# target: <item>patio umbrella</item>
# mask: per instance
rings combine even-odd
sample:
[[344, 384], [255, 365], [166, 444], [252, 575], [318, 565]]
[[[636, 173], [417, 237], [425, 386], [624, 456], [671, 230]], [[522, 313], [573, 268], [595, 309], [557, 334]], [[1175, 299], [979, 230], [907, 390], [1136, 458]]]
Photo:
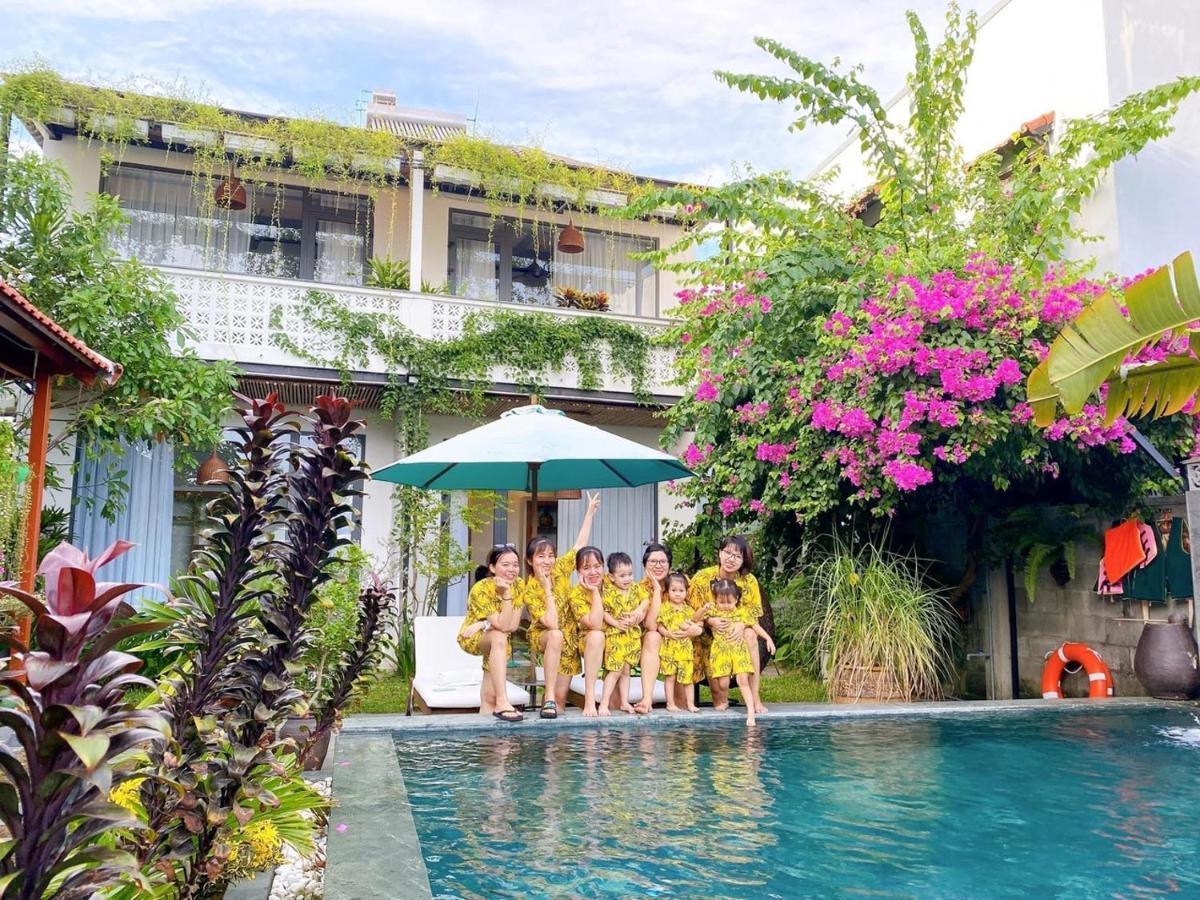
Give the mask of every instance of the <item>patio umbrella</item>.
[[500, 418], [397, 461], [372, 473], [374, 479], [434, 490], [517, 490], [531, 493], [535, 511], [539, 490], [555, 491], [611, 487], [631, 487], [691, 476], [691, 472], [671, 455], [568, 418], [563, 412], [535, 404], [506, 411]]

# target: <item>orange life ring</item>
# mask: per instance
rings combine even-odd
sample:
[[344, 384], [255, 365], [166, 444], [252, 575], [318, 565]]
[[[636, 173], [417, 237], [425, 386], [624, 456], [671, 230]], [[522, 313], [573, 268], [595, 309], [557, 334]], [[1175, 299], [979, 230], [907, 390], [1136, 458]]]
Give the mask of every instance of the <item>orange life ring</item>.
[[1098, 652], [1086, 644], [1077, 642], [1064, 642], [1059, 647], [1047, 654], [1043, 673], [1042, 688], [1044, 699], [1058, 699], [1062, 697], [1061, 680], [1067, 665], [1072, 662], [1081, 665], [1088, 674], [1089, 682], [1089, 698], [1103, 698], [1115, 695], [1115, 683], [1111, 670]]

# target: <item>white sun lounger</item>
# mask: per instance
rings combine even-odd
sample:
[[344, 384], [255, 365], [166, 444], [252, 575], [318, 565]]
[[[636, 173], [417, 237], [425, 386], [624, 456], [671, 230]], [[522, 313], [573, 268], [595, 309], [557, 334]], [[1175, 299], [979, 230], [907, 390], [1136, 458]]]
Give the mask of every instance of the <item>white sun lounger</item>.
[[[631, 676], [629, 692], [629, 702], [638, 703], [642, 698], [642, 685], [640, 676]], [[585, 694], [585, 680], [583, 675], [578, 675], [571, 678], [570, 692], [582, 698]], [[666, 704], [665, 683], [661, 680], [656, 680], [653, 690], [653, 703]], [[597, 679], [596, 692], [597, 701], [601, 698], [603, 693], [603, 679]]]
[[[419, 698], [420, 705], [427, 710], [466, 709], [478, 709], [480, 705], [480, 693], [483, 676], [482, 657], [471, 655], [462, 650], [457, 643], [457, 635], [465, 616], [427, 616], [414, 618], [415, 670], [410, 695], [408, 712], [411, 716], [414, 697]], [[506, 682], [509, 702], [515, 706], [527, 706], [530, 702], [529, 693], [511, 682]]]

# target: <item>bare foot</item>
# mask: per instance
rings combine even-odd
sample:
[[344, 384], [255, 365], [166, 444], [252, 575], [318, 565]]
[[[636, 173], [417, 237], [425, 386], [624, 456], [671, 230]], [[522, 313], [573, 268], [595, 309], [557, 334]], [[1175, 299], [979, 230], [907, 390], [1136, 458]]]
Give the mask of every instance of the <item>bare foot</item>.
[[681, 712], [681, 707], [670, 703], [666, 704], [666, 710], [669, 712]]
[[636, 708], [627, 701], [622, 703], [619, 707], [620, 711], [630, 714], [636, 713]]
[[768, 712], [768, 708], [759, 701], [757, 705], [756, 712], [758, 714], [763, 714]]
[[721, 705], [714, 705], [713, 709], [716, 711], [725, 711], [729, 709], [728, 703]]
[[585, 717], [597, 717], [598, 713], [596, 707], [593, 705], [585, 705], [581, 714]]
[[607, 706], [599, 706], [598, 715], [600, 717], [608, 717], [611, 715], [610, 711]]
[[746, 723], [748, 727], [754, 727], [756, 724], [756, 720], [754, 711], [749, 710], [747, 714]]
[[687, 706], [687, 712], [695, 713], [700, 712], [699, 707], [692, 705]]

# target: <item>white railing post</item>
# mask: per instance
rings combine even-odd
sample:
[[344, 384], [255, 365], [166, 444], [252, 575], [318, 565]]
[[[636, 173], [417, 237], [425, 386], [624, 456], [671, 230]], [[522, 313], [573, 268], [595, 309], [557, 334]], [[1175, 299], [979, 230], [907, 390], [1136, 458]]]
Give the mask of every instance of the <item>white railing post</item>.
[[421, 290], [423, 245], [423, 215], [425, 174], [423, 152], [414, 150], [410, 164], [409, 190], [410, 204], [410, 242], [409, 257], [410, 277], [409, 290], [418, 294]]

